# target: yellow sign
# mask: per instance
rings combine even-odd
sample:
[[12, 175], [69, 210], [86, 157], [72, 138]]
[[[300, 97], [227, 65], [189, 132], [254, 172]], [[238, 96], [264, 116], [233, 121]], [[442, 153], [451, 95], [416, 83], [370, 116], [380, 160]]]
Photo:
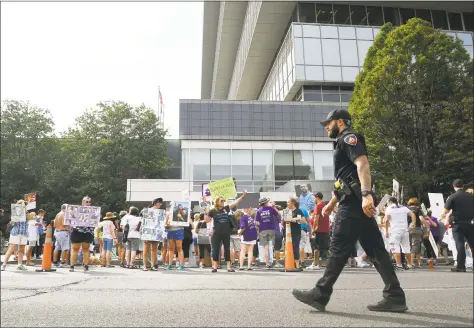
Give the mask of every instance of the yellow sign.
[[232, 177], [228, 178], [208, 183], [208, 187], [212, 196], [214, 200], [215, 199], [220, 196], [224, 197], [226, 200], [230, 198], [235, 198], [237, 195], [237, 193], [234, 182]]

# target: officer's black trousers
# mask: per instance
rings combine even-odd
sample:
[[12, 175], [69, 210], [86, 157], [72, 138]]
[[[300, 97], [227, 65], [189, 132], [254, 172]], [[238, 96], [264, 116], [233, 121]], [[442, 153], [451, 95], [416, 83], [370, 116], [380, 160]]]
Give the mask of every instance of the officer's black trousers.
[[385, 285], [382, 297], [399, 301], [405, 301], [405, 296], [404, 292], [401, 288], [393, 267], [391, 259], [386, 249], [379, 229], [375, 219], [367, 217], [352, 210], [348, 210], [340, 207], [335, 222], [333, 229], [333, 234], [330, 246], [330, 255], [327, 266], [323, 276], [317, 283], [313, 290], [315, 299], [322, 304], [327, 304], [333, 291], [333, 286], [338, 278], [351, 254], [355, 244], [358, 240], [367, 255], [371, 258]]
[[466, 252], [465, 245], [465, 239], [473, 252], [474, 250], [474, 225], [467, 222], [466, 223], [462, 222], [463, 223], [455, 223], [452, 228], [453, 236], [456, 245], [457, 253], [457, 268], [465, 269]]

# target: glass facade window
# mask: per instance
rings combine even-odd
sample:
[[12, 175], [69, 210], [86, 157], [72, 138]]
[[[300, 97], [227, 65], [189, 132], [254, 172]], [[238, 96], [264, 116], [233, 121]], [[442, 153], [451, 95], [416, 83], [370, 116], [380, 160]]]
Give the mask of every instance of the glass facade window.
[[[310, 65], [322, 65], [321, 50], [321, 41], [320, 39], [308, 38], [304, 38], [304, 54], [305, 64]], [[326, 41], [328, 40], [324, 40], [322, 41]]]
[[247, 189], [251, 190], [253, 174], [252, 173], [252, 150], [244, 149], [232, 149], [232, 177], [236, 179], [238, 191], [243, 191], [241, 190]]
[[307, 24], [303, 25], [303, 30], [304, 38], [320, 38], [320, 27], [315, 25], [312, 25]]
[[359, 64], [362, 68], [363, 67], [365, 58], [367, 53], [373, 42], [374, 41], [368, 41], [358, 40], [357, 42], [358, 46]]
[[323, 101], [326, 102], [340, 102], [340, 100], [339, 87], [335, 86], [323, 86], [322, 89]]
[[273, 150], [253, 150], [253, 179], [255, 187], [255, 191], [272, 191], [274, 190], [272, 186], [274, 178], [273, 169]]
[[415, 10], [411, 8], [399, 8], [402, 21], [403, 24], [407, 23], [408, 20], [412, 18], [416, 17], [415, 14]]
[[341, 62], [342, 66], [358, 66], [357, 47], [357, 45], [356, 40], [339, 40], [340, 44], [341, 52]]
[[320, 180], [334, 180], [333, 157], [333, 151], [314, 151], [314, 164], [315, 172], [314, 170], [315, 179]]
[[306, 80], [321, 81], [324, 79], [323, 71], [323, 67], [321, 66], [311, 66], [307, 65], [305, 66]]
[[191, 164], [190, 166], [191, 176], [188, 178], [196, 181], [210, 181], [211, 177], [210, 170], [211, 157], [210, 156], [210, 149], [190, 149], [190, 158], [189, 160]]
[[[353, 92], [353, 87], [351, 86], [352, 87], [341, 86], [340, 89], [341, 98], [341, 102], [349, 102], [352, 96]], [[344, 73], [344, 67], [343, 69], [343, 75]], [[357, 72], [358, 74], [358, 71]]]
[[[342, 39], [348, 39], [355, 40], [356, 38], [355, 28], [353, 27], [346, 27], [340, 26], [338, 27], [339, 33], [339, 38]], [[342, 45], [341, 48], [342, 50]]]
[[356, 78], [359, 73], [359, 68], [357, 67], [342, 67], [342, 80], [345, 82], [355, 82]]
[[232, 175], [231, 164], [231, 151], [226, 149], [211, 149], [211, 180], [217, 180], [224, 179]]
[[299, 2], [298, 4], [299, 22], [308, 23], [316, 23], [316, 19], [315, 4], [310, 2]]
[[321, 37], [324, 38], [330, 38], [337, 39], [338, 37], [338, 28], [335, 26], [331, 26], [323, 25], [325, 26], [321, 26]]
[[460, 13], [448, 12], [448, 15], [450, 30], [463, 31], [463, 28], [461, 15]]
[[337, 82], [342, 80], [341, 69], [341, 67], [339, 66], [324, 66], [323, 68], [324, 76], [324, 80], [327, 81], [332, 81]]
[[293, 157], [293, 150], [274, 150], [274, 158], [275, 180], [275, 184], [279, 186], [283, 185], [288, 181], [293, 179], [294, 174]]
[[339, 43], [337, 39], [322, 39], [323, 59], [324, 66], [325, 65], [335, 65], [340, 66], [340, 62]]
[[474, 13], [470, 12], [464, 12], [463, 15], [464, 26], [466, 31], [474, 31]]
[[390, 22], [393, 26], [397, 26], [401, 25], [400, 18], [398, 10], [398, 8], [384, 7], [383, 6], [384, 18], [385, 22]]
[[334, 19], [334, 23], [337, 24], [350, 25], [351, 23], [349, 6], [345, 5], [333, 4]]
[[314, 175], [313, 150], [293, 150], [294, 174], [294, 180], [314, 180]]
[[431, 11], [432, 15], [434, 29], [435, 28], [448, 30], [448, 25], [446, 13], [445, 11], [436, 10], [433, 10]]
[[368, 25], [375, 26], [381, 26], [384, 24], [384, 20], [382, 7], [369, 6], [367, 7]]
[[366, 8], [365, 6], [361, 6], [351, 5], [350, 8], [352, 25], [367, 25], [367, 17]]
[[320, 86], [304, 86], [304, 101], [318, 101], [318, 102], [322, 101], [321, 88]]
[[324, 24], [332, 24], [334, 19], [333, 14], [332, 5], [330, 4], [322, 4], [318, 3], [316, 6], [317, 18], [317, 23]]
[[420, 18], [431, 23], [432, 23], [431, 13], [430, 10], [420, 9], [416, 9], [416, 17], [419, 18]]

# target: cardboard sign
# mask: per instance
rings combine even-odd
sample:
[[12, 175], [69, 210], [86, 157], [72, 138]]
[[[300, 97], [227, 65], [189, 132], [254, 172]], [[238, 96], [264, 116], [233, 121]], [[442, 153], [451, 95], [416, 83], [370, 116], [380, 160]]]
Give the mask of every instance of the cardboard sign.
[[22, 222], [26, 221], [26, 206], [22, 204], [11, 204], [11, 221], [14, 222]]
[[165, 218], [165, 210], [152, 208], [146, 208], [143, 212], [143, 218], [142, 229], [141, 240], [152, 241], [163, 241], [163, 237]]
[[188, 226], [189, 224], [188, 220], [190, 215], [190, 201], [186, 200], [184, 201], [173, 201], [172, 204], [172, 210], [173, 210], [172, 214], [172, 219], [170, 223], [170, 225], [175, 226]]
[[399, 203], [400, 201], [400, 188], [399, 183], [395, 180], [393, 178], [393, 185], [392, 196], [396, 198]]
[[71, 205], [67, 204], [64, 222], [65, 225], [69, 225], [72, 227], [97, 227], [100, 221], [101, 207], [89, 206]]
[[444, 213], [444, 207], [445, 203], [444, 199], [443, 194], [439, 193], [428, 193], [428, 197], [430, 202], [430, 207], [433, 216], [439, 219], [440, 218], [442, 213]]
[[385, 207], [388, 201], [388, 200], [391, 196], [387, 194], [385, 194], [378, 205], [377, 206], [377, 210], [378, 208], [379, 212], [384, 212]]
[[226, 200], [231, 198], [235, 198], [237, 196], [237, 192], [236, 190], [234, 181], [232, 177], [212, 182], [208, 184], [209, 189], [213, 198], [216, 198], [220, 196], [224, 198]]
[[36, 193], [30, 193], [24, 195], [24, 199], [27, 203], [26, 211], [31, 210], [36, 209]]

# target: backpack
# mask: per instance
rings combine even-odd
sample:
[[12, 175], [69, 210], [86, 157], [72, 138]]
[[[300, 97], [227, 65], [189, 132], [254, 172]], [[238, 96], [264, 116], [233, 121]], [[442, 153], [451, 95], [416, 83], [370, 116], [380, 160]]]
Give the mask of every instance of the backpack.
[[130, 227], [128, 223], [124, 226], [123, 237], [123, 243], [129, 242], [128, 241], [128, 235]]

